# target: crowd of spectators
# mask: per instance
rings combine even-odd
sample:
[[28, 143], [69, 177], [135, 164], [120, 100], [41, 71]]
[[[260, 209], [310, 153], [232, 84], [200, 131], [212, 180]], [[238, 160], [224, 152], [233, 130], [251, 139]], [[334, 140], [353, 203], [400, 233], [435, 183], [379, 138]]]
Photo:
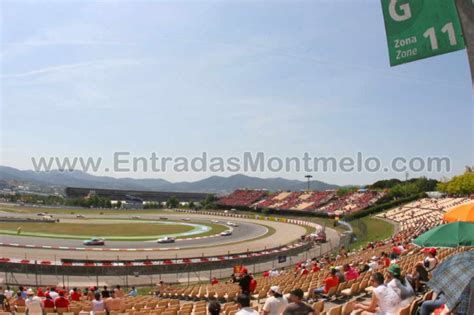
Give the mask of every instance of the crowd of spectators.
[[118, 284], [117, 286], [111, 290], [105, 285], [101, 290], [97, 287], [89, 287], [82, 290], [75, 287], [69, 290], [65, 287], [60, 288], [52, 287], [48, 287], [44, 289], [40, 287], [35, 290], [21, 286], [15, 291], [8, 286], [4, 289], [0, 287], [0, 306], [1, 310], [9, 312], [26, 313], [29, 315], [40, 315], [44, 313], [67, 312], [69, 310], [71, 303], [86, 300], [92, 302], [92, 313], [101, 312], [109, 312], [115, 310], [121, 310], [123, 306], [123, 300], [125, 296], [136, 296], [139, 294], [134, 286], [126, 294]]

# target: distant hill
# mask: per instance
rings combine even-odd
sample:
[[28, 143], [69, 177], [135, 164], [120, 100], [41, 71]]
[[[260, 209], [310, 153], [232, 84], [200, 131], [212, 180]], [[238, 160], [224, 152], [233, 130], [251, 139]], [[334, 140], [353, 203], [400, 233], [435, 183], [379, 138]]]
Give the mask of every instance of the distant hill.
[[[7, 181], [15, 181], [47, 186], [64, 187], [70, 186], [75, 187], [137, 190], [189, 192], [206, 192], [223, 194], [228, 193], [238, 188], [263, 189], [268, 189], [269, 191], [284, 190], [291, 190], [296, 191], [306, 189], [307, 185], [307, 181], [291, 180], [280, 178], [261, 178], [248, 176], [240, 174], [234, 175], [227, 177], [217, 176], [213, 176], [200, 180], [192, 182], [179, 182], [173, 183], [163, 179], [148, 179], [116, 178], [105, 176], [96, 176], [81, 171], [65, 172], [56, 171], [46, 172], [36, 172], [29, 170], [20, 170], [10, 167], [0, 166], [0, 180]], [[311, 189], [320, 190], [335, 189], [340, 186], [328, 184], [320, 181], [311, 181]]]

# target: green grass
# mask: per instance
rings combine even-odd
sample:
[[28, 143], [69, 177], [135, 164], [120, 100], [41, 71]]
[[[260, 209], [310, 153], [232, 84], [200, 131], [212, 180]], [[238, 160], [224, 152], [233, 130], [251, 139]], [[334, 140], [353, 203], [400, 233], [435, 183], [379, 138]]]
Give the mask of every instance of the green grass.
[[85, 214], [94, 215], [126, 215], [149, 214], [162, 214], [170, 211], [171, 210], [159, 209], [145, 209], [129, 210], [107, 209], [99, 209], [77, 208], [72, 209], [66, 208], [59, 208], [37, 207], [14, 207], [0, 206], [0, 211], [16, 213], [21, 213], [34, 214], [42, 212], [46, 212], [52, 214], [80, 214], [87, 215]]
[[370, 242], [385, 239], [393, 235], [394, 231], [394, 226], [386, 221], [382, 220], [372, 217], [365, 217], [360, 219], [354, 220], [350, 222], [354, 233], [357, 238], [357, 241], [349, 245], [349, 249], [355, 249], [365, 245]]
[[[94, 236], [107, 238], [115, 240], [133, 240], [138, 241], [154, 239], [158, 236], [170, 234], [184, 233], [193, 230], [192, 226], [177, 224], [131, 223], [133, 222], [121, 223], [110, 223], [100, 224], [92, 223], [88, 224], [74, 223], [37, 223], [29, 222], [25, 223], [21, 222], [0, 222], [0, 234], [11, 234], [16, 235], [16, 230], [18, 226], [22, 226], [22, 231], [21, 235], [34, 235], [35, 233], [47, 235], [47, 237], [58, 238], [81, 239], [89, 238]], [[202, 233], [193, 235], [192, 237], [199, 236], [207, 236], [217, 234], [228, 229], [226, 226], [217, 224], [206, 224], [203, 225], [209, 226], [212, 230]], [[191, 236], [180, 236], [176, 238], [185, 238]]]

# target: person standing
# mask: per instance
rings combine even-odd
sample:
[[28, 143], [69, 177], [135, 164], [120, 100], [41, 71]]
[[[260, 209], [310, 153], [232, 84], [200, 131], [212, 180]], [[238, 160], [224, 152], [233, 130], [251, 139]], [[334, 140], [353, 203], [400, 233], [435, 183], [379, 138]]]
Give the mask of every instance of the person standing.
[[246, 295], [250, 295], [250, 286], [251, 278], [249, 274], [248, 275], [248, 270], [245, 268], [244, 267], [241, 271], [240, 279], [239, 281], [239, 285], [241, 289], [241, 293]]
[[299, 289], [294, 289], [294, 290], [290, 292], [289, 301], [290, 302], [286, 308], [284, 310], [282, 314], [285, 315], [318, 315], [319, 313], [317, 310], [313, 309], [313, 308], [302, 301], [304, 294], [303, 290]]
[[282, 295], [282, 292], [279, 286], [271, 286], [269, 292], [270, 297], [266, 300], [264, 305], [263, 308], [263, 315], [280, 315], [284, 311], [288, 304], [288, 302], [286, 298]]
[[102, 298], [105, 299], [110, 297], [110, 293], [107, 286], [105, 284], [103, 287], [102, 294]]

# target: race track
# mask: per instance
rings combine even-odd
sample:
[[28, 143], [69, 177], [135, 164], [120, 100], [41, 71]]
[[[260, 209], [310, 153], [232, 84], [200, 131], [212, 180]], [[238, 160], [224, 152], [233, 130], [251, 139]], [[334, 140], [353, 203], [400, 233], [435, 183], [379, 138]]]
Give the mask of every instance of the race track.
[[[42, 260], [55, 260], [60, 258], [93, 259], [128, 259], [192, 257], [219, 255], [250, 251], [257, 251], [286, 244], [296, 240], [307, 231], [305, 227], [281, 222], [204, 215], [188, 214], [170, 212], [166, 213], [141, 215], [141, 220], [157, 220], [165, 215], [171, 221], [179, 221], [183, 218], [189, 218], [191, 223], [197, 223], [210, 222], [210, 220], [218, 220], [221, 224], [229, 221], [236, 222], [239, 226], [234, 228], [231, 236], [218, 236], [178, 240], [174, 243], [168, 244], [161, 244], [151, 241], [107, 241], [105, 246], [93, 247], [98, 248], [116, 249], [121, 251], [97, 251], [90, 248], [77, 251], [72, 250], [21, 248], [4, 246], [0, 247], [0, 256], [14, 258]], [[85, 248], [81, 240], [4, 235], [0, 235], [1, 242], [27, 245], [58, 246]], [[118, 219], [131, 218], [132, 213], [121, 215], [85, 215], [89, 219]], [[66, 221], [76, 220], [74, 215], [66, 214], [54, 214], [55, 218]], [[31, 217], [31, 214], [9, 213], [1, 213], [2, 216]], [[329, 238], [338, 238], [337, 232], [327, 229]], [[267, 237], [268, 230], [273, 230], [273, 234]], [[123, 251], [128, 248], [132, 251]]]

